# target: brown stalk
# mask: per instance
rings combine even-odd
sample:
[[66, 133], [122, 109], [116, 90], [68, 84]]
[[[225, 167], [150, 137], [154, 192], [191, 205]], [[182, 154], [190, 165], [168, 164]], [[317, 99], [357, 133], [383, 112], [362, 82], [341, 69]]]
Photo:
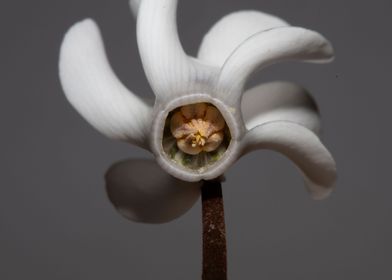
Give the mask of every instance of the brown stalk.
[[227, 260], [226, 237], [225, 227], [224, 210], [222, 191], [221, 184], [219, 181], [204, 181], [202, 188], [202, 208], [203, 230], [203, 269], [202, 280], [227, 280]]

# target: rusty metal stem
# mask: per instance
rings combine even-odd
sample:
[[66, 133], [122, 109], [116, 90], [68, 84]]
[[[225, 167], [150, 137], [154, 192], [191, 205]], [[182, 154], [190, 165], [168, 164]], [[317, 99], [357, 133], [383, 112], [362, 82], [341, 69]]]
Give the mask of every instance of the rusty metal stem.
[[227, 260], [226, 237], [225, 227], [224, 210], [222, 191], [221, 184], [219, 181], [204, 181], [202, 188], [202, 208], [203, 230], [203, 267], [202, 280], [227, 280]]

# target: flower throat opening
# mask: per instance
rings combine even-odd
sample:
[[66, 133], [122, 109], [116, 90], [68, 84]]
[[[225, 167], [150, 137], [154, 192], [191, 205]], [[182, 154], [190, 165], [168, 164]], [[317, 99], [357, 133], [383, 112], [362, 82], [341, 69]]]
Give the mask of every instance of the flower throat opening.
[[231, 135], [224, 118], [218, 109], [210, 103], [197, 103], [180, 107], [170, 112], [166, 120], [163, 139], [163, 149], [168, 157], [177, 164], [190, 169], [201, 172], [218, 161], [225, 153], [231, 141]]

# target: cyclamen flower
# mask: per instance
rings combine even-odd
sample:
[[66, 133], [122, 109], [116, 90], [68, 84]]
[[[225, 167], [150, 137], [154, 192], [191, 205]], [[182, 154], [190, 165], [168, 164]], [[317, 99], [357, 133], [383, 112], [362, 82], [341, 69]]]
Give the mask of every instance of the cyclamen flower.
[[246, 82], [254, 72], [281, 61], [330, 62], [333, 58], [333, 49], [330, 43], [318, 33], [299, 27], [293, 27], [280, 18], [257, 11], [238, 11], [226, 16], [213, 26], [203, 39], [197, 58], [187, 55], [181, 45], [178, 35], [176, 21], [177, 0], [144, 0], [130, 2], [132, 10], [137, 19], [137, 40], [145, 73], [156, 97], [154, 105], [129, 91], [118, 79], [111, 68], [105, 54], [104, 47], [98, 27], [92, 20], [88, 19], [74, 25], [65, 36], [61, 49], [59, 69], [62, 85], [67, 98], [76, 109], [91, 125], [110, 138], [126, 141], [152, 152], [161, 169], [153, 161], [133, 160], [115, 164], [108, 172], [106, 178], [109, 197], [120, 212], [133, 221], [156, 223], [170, 221], [190, 209], [199, 197], [201, 181], [219, 178], [232, 164], [245, 154], [257, 149], [269, 149], [282, 153], [296, 164], [303, 175], [307, 188], [315, 199], [321, 199], [329, 194], [336, 178], [336, 167], [332, 156], [319, 140], [320, 121], [316, 105], [304, 88], [288, 82], [271, 82], [246, 90]]

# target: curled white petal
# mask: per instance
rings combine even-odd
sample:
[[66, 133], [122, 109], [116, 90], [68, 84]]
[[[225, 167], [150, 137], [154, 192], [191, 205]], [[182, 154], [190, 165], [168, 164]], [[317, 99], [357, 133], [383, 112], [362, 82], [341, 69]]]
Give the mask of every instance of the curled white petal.
[[191, 183], [179, 180], [171, 176], [162, 170], [154, 161], [148, 160], [127, 160], [113, 165], [108, 171], [105, 176], [107, 193], [111, 201], [115, 207], [123, 216], [132, 221], [144, 223], [164, 223], [175, 219], [187, 212], [195, 203], [198, 199], [200, 195], [201, 182]]
[[93, 126], [102, 133], [111, 138], [128, 141], [146, 149], [147, 143], [148, 130], [150, 125], [150, 113], [151, 109], [139, 98], [128, 90], [119, 80], [111, 68], [106, 56], [101, 36], [98, 28], [94, 22], [88, 19], [74, 25], [67, 33], [61, 46], [59, 67], [61, 83], [66, 96], [69, 101], [82, 116]]
[[306, 90], [302, 87], [293, 83], [281, 81], [276, 81], [262, 84], [246, 91], [243, 96], [241, 105], [243, 116], [247, 129], [250, 129], [268, 122], [277, 121], [288, 121], [297, 123], [311, 130], [317, 134], [320, 132], [320, 118], [318, 112], [316, 103]]
[[244, 11], [238, 11], [230, 14], [224, 17], [214, 25], [204, 37], [198, 53], [198, 58], [205, 62], [218, 67], [222, 67], [226, 60], [235, 49], [249, 37], [259, 32], [274, 28], [288, 25], [288, 23], [278, 17], [257, 11], [248, 10]]
[[225, 100], [229, 104], [237, 104], [241, 96], [245, 84], [249, 78], [255, 71], [263, 68], [275, 63], [285, 61], [324, 62], [330, 61], [333, 57], [333, 49], [330, 43], [323, 36], [316, 32], [298, 27], [281, 27], [261, 32], [254, 35], [248, 39], [236, 49], [226, 62], [221, 72], [216, 93], [220, 98]]
[[193, 91], [202, 89], [205, 86], [210, 86], [210, 80], [214, 77], [215, 70], [188, 56], [184, 51], [178, 36], [176, 18], [177, 0], [143, 0], [139, 8], [137, 24], [137, 33], [139, 50], [146, 75], [152, 88], [158, 99], [162, 99], [167, 101], [179, 96], [188, 94]]
[[138, 13], [140, 5], [142, 0], [130, 0], [129, 3], [131, 10], [135, 18], [137, 18]]
[[298, 124], [282, 121], [277, 121], [264, 124], [260, 126], [256, 127], [249, 131], [242, 141], [242, 145], [244, 153], [259, 149], [268, 149], [276, 151], [284, 155], [294, 162], [304, 175], [305, 182], [308, 189], [314, 199], [322, 199], [328, 196], [332, 190], [336, 177], [336, 165], [334, 160], [329, 152], [324, 146], [316, 135], [308, 129]]

